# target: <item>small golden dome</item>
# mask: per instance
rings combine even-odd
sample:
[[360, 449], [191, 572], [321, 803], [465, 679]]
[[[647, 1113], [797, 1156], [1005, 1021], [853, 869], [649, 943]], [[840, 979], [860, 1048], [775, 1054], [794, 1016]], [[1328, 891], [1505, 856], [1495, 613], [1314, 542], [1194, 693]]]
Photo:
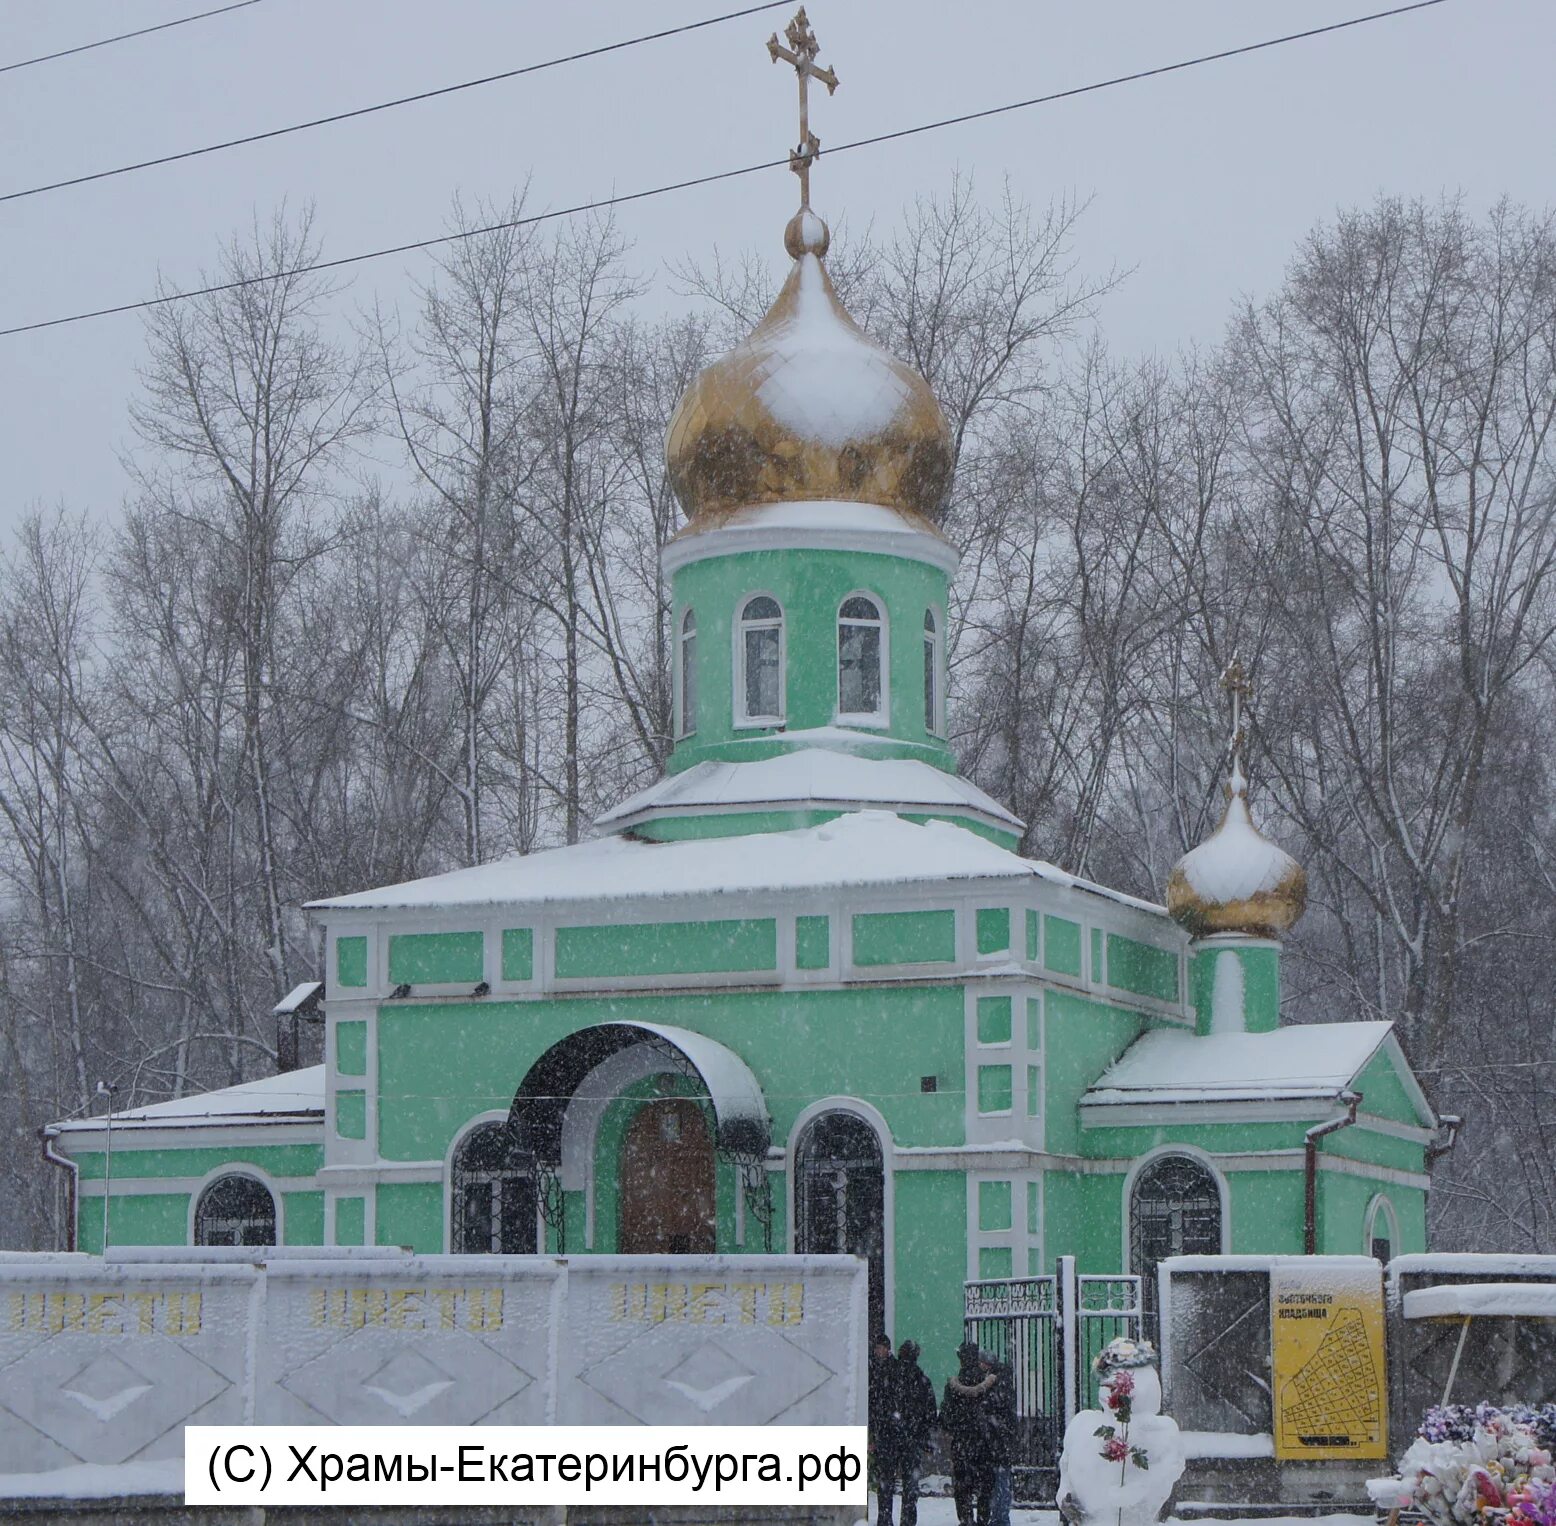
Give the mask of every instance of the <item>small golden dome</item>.
[[1280, 937], [1296, 924], [1306, 908], [1306, 877], [1300, 864], [1257, 831], [1249, 812], [1240, 761], [1234, 760], [1226, 807], [1219, 825], [1207, 840], [1186, 854], [1170, 872], [1165, 900], [1170, 915], [1196, 938], [1224, 932], [1260, 937]]
[[933, 521], [937, 518], [952, 475], [953, 451], [950, 429], [928, 385], [914, 369], [889, 354], [859, 328], [840, 302], [822, 261], [830, 239], [826, 223], [804, 207], [785, 228], [785, 245], [796, 263], [768, 314], [745, 340], [702, 371], [680, 400], [669, 426], [666, 449], [670, 480], [690, 521], [770, 503], [837, 500], [879, 505]]

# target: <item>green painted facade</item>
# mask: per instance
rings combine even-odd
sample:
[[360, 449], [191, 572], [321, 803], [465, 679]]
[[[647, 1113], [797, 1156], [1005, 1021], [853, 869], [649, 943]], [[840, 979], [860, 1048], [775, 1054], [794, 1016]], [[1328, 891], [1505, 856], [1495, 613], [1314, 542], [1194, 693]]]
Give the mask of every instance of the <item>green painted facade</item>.
[[[508, 1118], [527, 1082], [557, 1055], [633, 1028], [653, 1063], [631, 1069], [632, 1044], [574, 1070], [561, 1128], [560, 1209], [535, 1226], [537, 1247], [579, 1255], [620, 1250], [632, 1207], [629, 1158], [644, 1111], [692, 1098], [713, 1138], [724, 1125], [708, 1073], [741, 1072], [758, 1096], [767, 1153], [752, 1167], [771, 1191], [768, 1229], [730, 1144], [706, 1166], [715, 1250], [804, 1250], [797, 1170], [809, 1126], [832, 1111], [860, 1121], [879, 1156], [884, 1318], [942, 1359], [960, 1339], [964, 1281], [1043, 1274], [1064, 1254], [1090, 1274], [1128, 1269], [1135, 1186], [1162, 1151], [1189, 1155], [1212, 1175], [1221, 1204], [1221, 1247], [1234, 1253], [1302, 1250], [1305, 1131], [1335, 1115], [1339, 1088], [1301, 1103], [1249, 1097], [1230, 1107], [1208, 1092], [1188, 1107], [1111, 1112], [1086, 1097], [1140, 1037], [1164, 1028], [1214, 1044], [1213, 1023], [1247, 1035], [1280, 1026], [1279, 946], [1250, 938], [1192, 944], [1164, 912], [990, 851], [1014, 846], [1015, 832], [985, 819], [960, 821], [984, 869], [957, 870], [958, 840], [924, 831], [916, 869], [754, 890], [734, 882], [692, 895], [675, 882], [675, 855], [721, 837], [740, 841], [731, 863], [759, 866], [774, 833], [814, 830], [846, 813], [798, 793], [707, 815], [661, 811], [632, 829], [667, 868], [658, 893], [627, 900], [608, 879], [572, 899], [459, 900], [321, 907], [328, 957], [326, 1072], [308, 1118], [234, 1121], [210, 1144], [172, 1120], [145, 1135], [115, 1131], [109, 1233], [116, 1243], [184, 1243], [206, 1184], [230, 1166], [271, 1186], [287, 1244], [402, 1245], [430, 1255], [450, 1250], [455, 1163], [470, 1128]], [[672, 575], [674, 628], [694, 612], [696, 714], [667, 767], [766, 760], [805, 748], [954, 773], [955, 759], [927, 715], [925, 613], [933, 610], [943, 633], [948, 591], [945, 545], [920, 525], [896, 532], [758, 549], [705, 530]], [[1426, 1151], [1434, 1121], [1395, 1051], [1382, 1048], [1346, 1083], [1364, 1095], [1360, 1123], [1323, 1139], [1317, 1191], [1318, 1250], [1356, 1253], [1383, 1217], [1395, 1252], [1425, 1249]], [[782, 608], [781, 724], [745, 725], [737, 719], [741, 608], [758, 594]], [[860, 593], [881, 609], [883, 706], [878, 726], [839, 716], [839, 609]], [[104, 1150], [91, 1125], [74, 1125], [56, 1143], [79, 1164], [78, 1244], [101, 1248]], [[915, 833], [936, 814], [904, 804], [899, 820]], [[1237, 960], [1237, 979], [1216, 984], [1217, 960]]]

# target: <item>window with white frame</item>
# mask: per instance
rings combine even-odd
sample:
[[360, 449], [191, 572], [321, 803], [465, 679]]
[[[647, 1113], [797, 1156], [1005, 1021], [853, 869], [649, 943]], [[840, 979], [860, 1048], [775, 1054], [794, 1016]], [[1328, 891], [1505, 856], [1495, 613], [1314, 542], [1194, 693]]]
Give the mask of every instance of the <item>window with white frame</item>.
[[845, 720], [883, 722], [886, 718], [885, 651], [885, 623], [879, 604], [867, 595], [855, 594], [842, 602], [838, 620], [838, 716]]
[[1396, 1214], [1391, 1201], [1380, 1193], [1369, 1205], [1364, 1236], [1367, 1254], [1386, 1265], [1398, 1249], [1398, 1231]]
[[538, 1248], [536, 1188], [532, 1160], [520, 1150], [508, 1123], [495, 1121], [475, 1127], [459, 1143], [452, 1164], [451, 1197], [451, 1250], [457, 1254], [533, 1254]]
[[1219, 1184], [1210, 1169], [1197, 1157], [1169, 1152], [1148, 1162], [1135, 1177], [1129, 1203], [1130, 1271], [1141, 1276], [1146, 1306], [1154, 1310], [1157, 1288], [1157, 1267], [1162, 1260], [1175, 1256], [1220, 1254], [1222, 1247], [1222, 1205]]
[[263, 1183], [246, 1174], [231, 1173], [214, 1179], [202, 1192], [196, 1208], [194, 1241], [197, 1246], [274, 1246], [277, 1242], [277, 1216], [275, 1199]]
[[941, 632], [939, 620], [933, 607], [925, 611], [923, 641], [924, 719], [925, 729], [932, 734], [943, 734], [945, 725], [942, 674]]
[[784, 682], [784, 646], [783, 611], [777, 600], [767, 595], [756, 595], [747, 600], [741, 610], [737, 632], [736, 719], [741, 724], [777, 724], [783, 720]]
[[694, 609], [688, 607], [683, 614], [679, 635], [679, 653], [678, 736], [685, 737], [694, 735], [697, 729], [696, 619]]

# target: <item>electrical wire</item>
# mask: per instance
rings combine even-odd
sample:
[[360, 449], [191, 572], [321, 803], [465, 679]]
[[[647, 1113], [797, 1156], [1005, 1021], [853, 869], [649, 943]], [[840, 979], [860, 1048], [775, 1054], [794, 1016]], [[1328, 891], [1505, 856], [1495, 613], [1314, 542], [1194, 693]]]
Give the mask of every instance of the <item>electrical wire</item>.
[[418, 93], [200, 147], [7, 193], [0, 193], [0, 204], [211, 154], [381, 112], [542, 71], [705, 28], [788, 5], [792, 0], [766, 0], [759, 4], [706, 19], [607, 44], [549, 60]]
[[[455, 243], [471, 238], [618, 206], [789, 165], [788, 155], [781, 158], [699, 176], [470, 229], [252, 276], [0, 329], [2, 338], [170, 304]], [[1123, 75], [1048, 94], [847, 142], [826, 150], [830, 156], [1173, 73], [1441, 5], [1446, 0], [1415, 0], [1415, 3]]]
[[148, 35], [258, 4], [261, 0], [236, 0], [232, 4], [159, 24], [16, 62], [0, 65], [0, 74], [90, 51], [126, 40]]

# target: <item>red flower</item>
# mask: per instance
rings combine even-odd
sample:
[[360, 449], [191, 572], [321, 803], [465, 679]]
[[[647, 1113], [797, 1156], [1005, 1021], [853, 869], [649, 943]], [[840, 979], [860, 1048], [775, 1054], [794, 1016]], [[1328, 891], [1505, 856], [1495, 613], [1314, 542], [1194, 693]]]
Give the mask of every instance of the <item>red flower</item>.
[[1132, 1395], [1135, 1389], [1133, 1374], [1126, 1370], [1120, 1370], [1113, 1374], [1109, 1381], [1112, 1395], [1124, 1397]]
[[1127, 1442], [1119, 1436], [1115, 1435], [1104, 1442], [1100, 1455], [1109, 1462], [1122, 1462], [1127, 1458], [1129, 1451]]

